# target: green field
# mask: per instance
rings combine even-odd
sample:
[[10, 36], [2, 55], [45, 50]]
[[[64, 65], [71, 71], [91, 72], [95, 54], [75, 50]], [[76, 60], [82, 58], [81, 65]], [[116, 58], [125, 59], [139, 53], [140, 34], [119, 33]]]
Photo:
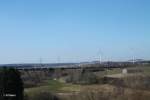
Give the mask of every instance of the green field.
[[77, 92], [80, 91], [81, 86], [80, 85], [76, 85], [64, 83], [60, 82], [56, 80], [48, 80], [46, 84], [42, 86], [31, 88], [29, 88], [25, 89], [25, 93], [29, 95], [30, 96], [32, 96], [37, 93], [41, 92], [45, 92], [46, 90], [46, 92], [59, 93], [73, 92]]

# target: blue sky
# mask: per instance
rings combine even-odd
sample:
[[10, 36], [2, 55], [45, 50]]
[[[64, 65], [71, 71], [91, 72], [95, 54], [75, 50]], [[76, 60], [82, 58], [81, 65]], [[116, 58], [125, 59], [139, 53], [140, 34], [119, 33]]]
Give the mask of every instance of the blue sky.
[[121, 60], [119, 61], [125, 60], [132, 59], [132, 57], [146, 59], [150, 59], [150, 19], [150, 0], [0, 0], [0, 63], [35, 63], [39, 62], [39, 58], [43, 58], [43, 62], [48, 63], [59, 62], [75, 62], [97, 60], [99, 55], [101, 54], [103, 60]]

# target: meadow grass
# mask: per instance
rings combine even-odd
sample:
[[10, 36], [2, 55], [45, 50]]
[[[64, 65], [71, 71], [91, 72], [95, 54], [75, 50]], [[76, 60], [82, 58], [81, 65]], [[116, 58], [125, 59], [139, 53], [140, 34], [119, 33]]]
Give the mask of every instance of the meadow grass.
[[45, 85], [36, 87], [30, 88], [25, 89], [25, 93], [29, 95], [29, 96], [33, 96], [37, 93], [41, 92], [45, 92], [46, 90], [46, 92], [59, 93], [75, 92], [81, 91], [80, 90], [81, 86], [79, 85], [70, 84], [66, 83], [59, 82], [58, 80], [54, 80], [50, 79], [52, 80], [47, 80], [47, 83]]

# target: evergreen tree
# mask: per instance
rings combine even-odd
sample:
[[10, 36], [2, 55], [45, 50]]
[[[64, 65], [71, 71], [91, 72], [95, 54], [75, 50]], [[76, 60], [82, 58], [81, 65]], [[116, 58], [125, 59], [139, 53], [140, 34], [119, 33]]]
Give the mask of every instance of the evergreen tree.
[[1, 68], [0, 71], [0, 100], [23, 100], [23, 83], [21, 79], [19, 71], [15, 69], [11, 68]]

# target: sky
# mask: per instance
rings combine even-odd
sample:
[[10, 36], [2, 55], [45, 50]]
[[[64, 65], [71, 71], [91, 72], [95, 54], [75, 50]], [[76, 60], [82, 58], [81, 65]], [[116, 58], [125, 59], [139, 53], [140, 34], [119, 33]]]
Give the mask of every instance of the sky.
[[21, 63], [39, 63], [41, 58], [43, 63], [70, 62], [77, 62], [98, 60], [100, 56], [103, 61], [123, 61], [128, 60], [133, 58], [142, 59], [150, 59], [150, 5], [150, 0], [0, 0], [0, 64]]

